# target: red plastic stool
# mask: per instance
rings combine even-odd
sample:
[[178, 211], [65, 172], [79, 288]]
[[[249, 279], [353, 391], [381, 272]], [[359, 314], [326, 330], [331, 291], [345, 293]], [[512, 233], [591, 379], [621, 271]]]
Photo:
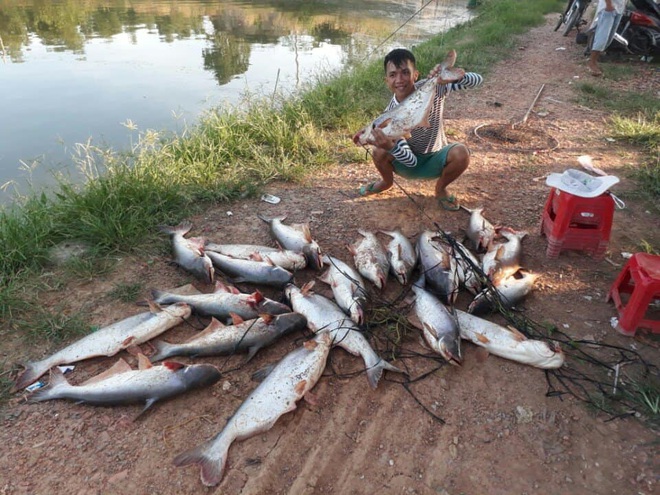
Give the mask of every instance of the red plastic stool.
[[561, 191], [552, 187], [546, 202], [542, 216], [541, 229], [541, 234], [547, 236], [548, 242], [546, 253], [547, 258], [557, 258], [562, 250], [579, 250], [591, 253], [594, 259], [603, 259], [609, 243], [615, 203], [610, 194], [606, 192], [599, 196], [592, 198], [585, 198]]
[[[616, 330], [625, 335], [634, 336], [638, 327], [650, 328], [653, 333], [660, 333], [660, 320], [644, 319], [649, 305], [655, 299], [660, 300], [660, 256], [643, 253], [636, 253], [628, 261], [613, 284], [607, 296], [607, 301], [613, 300], [619, 313], [619, 319]], [[621, 293], [631, 294], [630, 298], [624, 307], [621, 298]]]

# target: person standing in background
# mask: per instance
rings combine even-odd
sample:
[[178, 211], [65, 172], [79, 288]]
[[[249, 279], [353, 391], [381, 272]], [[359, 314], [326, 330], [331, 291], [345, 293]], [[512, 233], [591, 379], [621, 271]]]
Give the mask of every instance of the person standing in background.
[[599, 0], [594, 19], [591, 27], [594, 31], [588, 66], [590, 72], [594, 77], [602, 76], [603, 73], [598, 64], [600, 57], [610, 44], [613, 39], [620, 22], [625, 9], [626, 0]]

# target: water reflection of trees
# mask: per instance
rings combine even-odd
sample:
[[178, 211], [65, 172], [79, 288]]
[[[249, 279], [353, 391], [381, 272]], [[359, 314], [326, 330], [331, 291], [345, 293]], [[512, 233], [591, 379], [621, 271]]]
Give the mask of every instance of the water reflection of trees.
[[226, 84], [235, 75], [244, 73], [248, 69], [251, 50], [250, 44], [223, 32], [217, 32], [212, 38], [212, 47], [203, 49], [204, 68], [214, 73], [220, 85]]

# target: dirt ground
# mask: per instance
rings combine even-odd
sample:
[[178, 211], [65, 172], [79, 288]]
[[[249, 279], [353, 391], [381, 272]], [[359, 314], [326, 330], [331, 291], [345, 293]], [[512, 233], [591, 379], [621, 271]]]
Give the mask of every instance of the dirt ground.
[[[225, 477], [217, 488], [204, 488], [197, 467], [176, 468], [171, 461], [179, 453], [215, 435], [256, 385], [249, 376], [301, 344], [302, 335], [292, 335], [260, 353], [245, 367], [242, 356], [197, 359], [218, 365], [226, 373], [216, 385], [158, 404], [137, 421], [132, 421], [142, 406], [98, 408], [62, 401], [26, 404], [19, 393], [1, 412], [0, 493], [5, 494], [308, 494], [317, 493], [350, 494], [657, 494], [658, 470], [658, 434], [634, 416], [613, 421], [569, 395], [549, 397], [544, 371], [492, 356], [484, 360], [473, 344], [463, 343], [464, 366], [441, 365], [412, 333], [404, 339], [405, 357], [395, 361], [414, 378], [438, 369], [405, 389], [401, 377], [387, 372], [376, 391], [369, 388], [360, 360], [339, 349], [332, 350], [325, 374], [314, 389], [318, 403], [300, 402], [297, 410], [282, 417], [270, 431], [232, 445]], [[467, 208], [483, 206], [488, 220], [531, 233], [523, 242], [524, 267], [542, 276], [524, 305], [524, 314], [537, 321], [552, 323], [574, 339], [589, 339], [635, 349], [658, 365], [657, 341], [643, 335], [633, 339], [618, 335], [609, 324], [616, 310], [603, 299], [624, 262], [622, 253], [639, 251], [641, 241], [660, 247], [660, 218], [629, 192], [633, 186], [623, 170], [641, 161], [637, 149], [608, 138], [604, 112], [575, 104], [575, 85], [581, 81], [597, 82], [587, 71], [582, 47], [552, 31], [555, 15], [520, 39], [517, 49], [491, 72], [480, 89], [450, 95], [445, 109], [450, 140], [468, 143], [473, 153], [470, 168], [451, 188]], [[254, 199], [224, 204], [194, 219], [194, 233], [218, 242], [272, 244], [266, 225], [255, 216], [287, 214], [287, 222], [307, 222], [323, 250], [348, 262], [351, 258], [344, 244], [358, 240], [357, 228], [369, 230], [401, 228], [411, 239], [437, 222], [446, 231], [459, 235], [468, 222], [467, 212], [444, 212], [434, 204], [432, 184], [398, 180], [399, 185], [378, 196], [352, 199], [345, 195], [377, 177], [370, 163], [336, 165], [307, 185], [271, 184], [267, 191], [283, 199], [277, 206]], [[611, 190], [626, 201], [626, 208], [616, 212], [606, 261], [595, 261], [582, 252], [562, 252], [558, 260], [545, 257], [546, 240], [539, 235], [539, 220], [548, 191], [544, 176], [578, 166], [577, 156], [592, 155], [595, 165], [622, 180]], [[119, 283], [143, 282], [145, 289], [174, 287], [194, 281], [165, 257], [123, 260], [113, 274], [42, 295], [45, 305], [66, 302], [71, 311], [87, 306], [93, 323], [102, 326], [143, 310], [135, 305], [115, 302], [107, 294]], [[543, 131], [558, 142], [552, 152], [518, 152], [476, 138], [475, 126], [522, 120], [542, 84], [546, 85], [525, 126]], [[597, 81], [611, 90], [660, 87], [659, 71], [635, 59], [615, 62], [628, 66], [633, 76], [621, 81]], [[112, 365], [116, 357], [81, 361], [68, 379], [76, 384]], [[10, 359], [14, 362], [42, 357], [56, 349], [22, 347]], [[162, 336], [174, 343], [194, 334], [192, 327], [184, 324]], [[378, 300], [393, 301], [403, 290], [392, 277]], [[298, 286], [318, 275], [307, 269], [295, 275]], [[331, 297], [330, 288], [318, 281], [315, 290]], [[462, 294], [457, 305], [463, 310], [470, 299]], [[16, 337], [3, 335], [6, 344], [15, 348]], [[120, 353], [135, 367], [136, 357]], [[570, 353], [566, 367], [575, 366]]]

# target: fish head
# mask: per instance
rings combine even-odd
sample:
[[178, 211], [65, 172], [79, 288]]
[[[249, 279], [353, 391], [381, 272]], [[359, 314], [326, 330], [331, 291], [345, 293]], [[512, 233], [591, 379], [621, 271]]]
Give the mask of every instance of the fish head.
[[320, 248], [316, 242], [312, 242], [304, 246], [302, 251], [309, 264], [313, 269], [318, 270], [323, 269], [323, 262]]
[[438, 346], [441, 355], [451, 364], [460, 366], [462, 363], [462, 358], [460, 346], [460, 336], [452, 337], [445, 335], [439, 339]]
[[285, 304], [268, 298], [264, 298], [258, 302], [255, 309], [256, 309], [258, 313], [263, 313], [271, 315], [279, 315], [291, 312], [291, 308]]
[[169, 314], [175, 317], [186, 318], [190, 317], [192, 312], [192, 308], [189, 304], [182, 302], [177, 302], [177, 303], [170, 305], [161, 309]]
[[180, 378], [186, 385], [186, 389], [199, 388], [209, 386], [215, 383], [220, 379], [222, 375], [220, 371], [216, 366], [209, 364], [197, 364], [185, 366], [176, 372]]
[[212, 284], [214, 279], [214, 267], [212, 261], [207, 255], [203, 255], [196, 258], [190, 266], [190, 270], [193, 275], [207, 284]]
[[274, 323], [277, 333], [283, 335], [295, 331], [300, 331], [307, 327], [307, 318], [301, 314], [294, 312], [281, 314], [276, 317]]

